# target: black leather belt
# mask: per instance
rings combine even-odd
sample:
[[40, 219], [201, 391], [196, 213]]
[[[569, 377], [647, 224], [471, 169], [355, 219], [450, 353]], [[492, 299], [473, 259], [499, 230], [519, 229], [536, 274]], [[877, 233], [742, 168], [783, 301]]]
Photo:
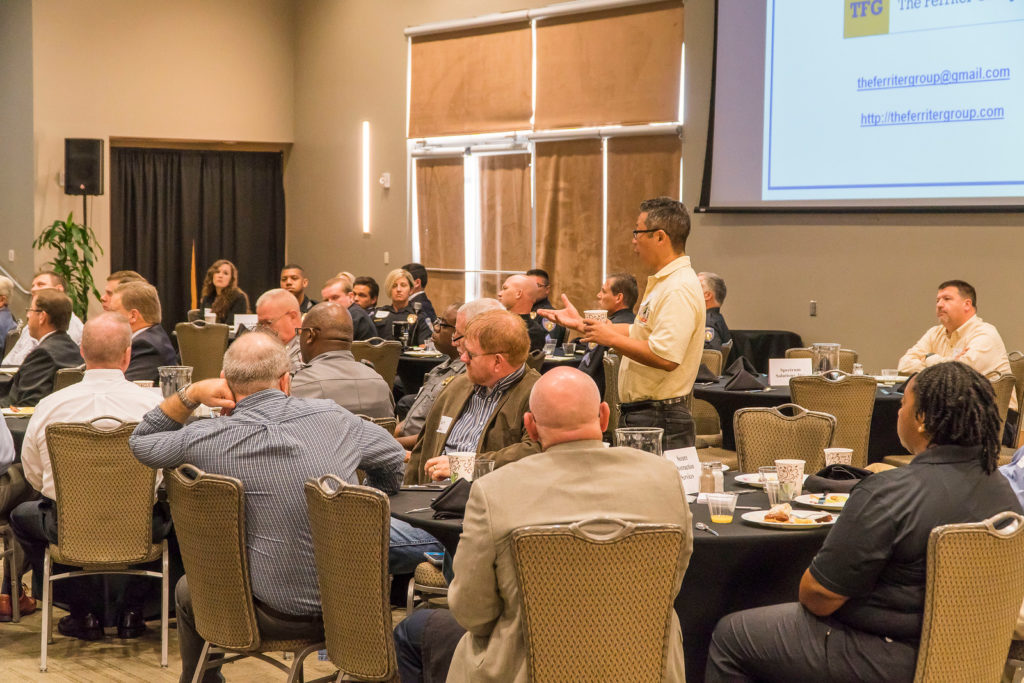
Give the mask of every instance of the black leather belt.
[[619, 407], [620, 411], [627, 410], [633, 410], [656, 407], [663, 407], [685, 402], [686, 397], [676, 397], [662, 400], [648, 400], [626, 403], [621, 403]]

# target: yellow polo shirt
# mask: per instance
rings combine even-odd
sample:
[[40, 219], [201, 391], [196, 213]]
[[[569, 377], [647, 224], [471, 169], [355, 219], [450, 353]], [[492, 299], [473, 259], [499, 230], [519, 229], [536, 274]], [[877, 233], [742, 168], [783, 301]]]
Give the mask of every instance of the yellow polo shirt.
[[630, 327], [629, 338], [647, 341], [652, 352], [663, 359], [678, 363], [674, 370], [666, 371], [649, 367], [625, 357], [621, 361], [618, 386], [621, 403], [627, 403], [645, 400], [661, 400], [684, 396], [691, 392], [701, 362], [704, 340], [705, 322], [705, 304], [699, 280], [691, 265], [689, 256], [680, 256], [648, 278], [646, 292], [635, 321]]

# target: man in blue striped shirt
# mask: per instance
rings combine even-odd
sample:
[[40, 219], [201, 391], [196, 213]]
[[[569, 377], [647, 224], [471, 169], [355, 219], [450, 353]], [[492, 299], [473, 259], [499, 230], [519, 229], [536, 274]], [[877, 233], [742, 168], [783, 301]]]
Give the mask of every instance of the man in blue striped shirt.
[[[256, 332], [239, 338], [225, 353], [223, 377], [190, 384], [146, 414], [129, 441], [136, 459], [153, 468], [171, 468], [187, 462], [205, 471], [235, 477], [241, 481], [246, 494], [246, 533], [253, 593], [262, 637], [272, 639], [322, 637], [321, 607], [303, 485], [306, 480], [330, 473], [356, 484], [356, 467], [366, 470], [369, 484], [391, 494], [400, 489], [404, 451], [384, 429], [360, 419], [328, 399], [305, 399], [288, 396], [290, 385], [290, 362], [283, 345], [271, 335]], [[184, 681], [191, 680], [204, 640], [196, 633], [186, 575], [178, 583], [175, 597]], [[200, 403], [223, 408], [229, 416], [182, 425]], [[214, 680], [218, 673], [212, 669], [205, 678]]]

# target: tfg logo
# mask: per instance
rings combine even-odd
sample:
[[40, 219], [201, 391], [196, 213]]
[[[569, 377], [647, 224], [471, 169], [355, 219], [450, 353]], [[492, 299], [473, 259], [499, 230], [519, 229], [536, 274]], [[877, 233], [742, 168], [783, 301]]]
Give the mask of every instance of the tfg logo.
[[886, 34], [889, 30], [889, 10], [890, 0], [842, 0], [844, 9], [844, 38], [859, 37], [873, 35]]

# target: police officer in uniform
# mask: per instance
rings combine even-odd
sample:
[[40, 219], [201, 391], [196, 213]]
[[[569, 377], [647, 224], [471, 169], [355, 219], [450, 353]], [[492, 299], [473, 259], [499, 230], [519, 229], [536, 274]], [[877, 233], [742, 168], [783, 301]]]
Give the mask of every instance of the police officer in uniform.
[[700, 272], [698, 276], [703, 292], [706, 309], [706, 323], [704, 339], [704, 348], [717, 350], [721, 351], [722, 344], [731, 340], [729, 329], [721, 313], [720, 308], [724, 301], [727, 292], [724, 280], [718, 274], [707, 272]]

